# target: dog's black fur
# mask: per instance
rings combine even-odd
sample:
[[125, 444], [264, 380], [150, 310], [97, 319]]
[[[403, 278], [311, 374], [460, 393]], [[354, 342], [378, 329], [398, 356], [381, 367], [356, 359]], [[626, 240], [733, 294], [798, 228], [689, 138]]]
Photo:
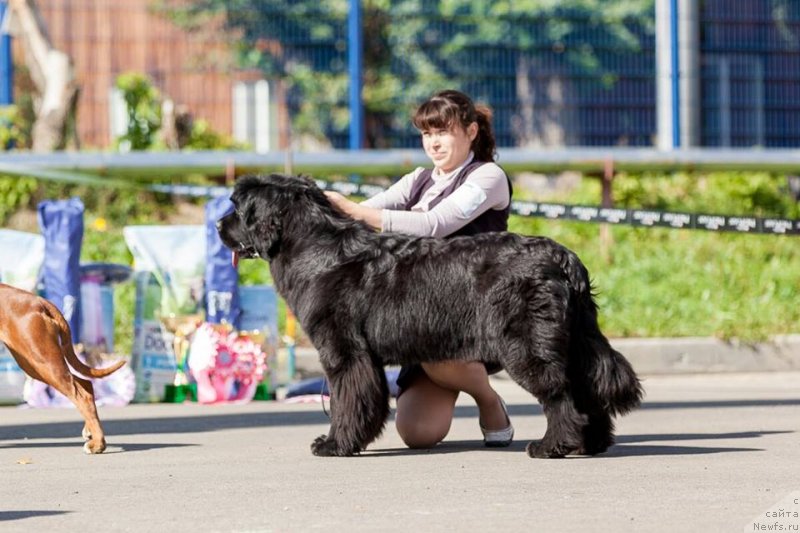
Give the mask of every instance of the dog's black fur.
[[568, 454], [598, 454], [614, 443], [612, 415], [624, 414], [639, 405], [643, 392], [629, 361], [611, 347], [599, 328], [588, 273], [576, 255], [550, 239], [502, 232], [444, 240], [378, 232], [337, 212], [311, 179], [273, 174], [267, 177], [249, 176], [238, 179], [231, 197], [236, 209], [217, 223], [222, 241], [242, 258], [260, 257], [268, 261], [275, 285], [316, 347], [332, 390], [332, 420], [329, 434], [318, 437], [312, 445], [313, 454], [345, 456], [358, 453], [379, 436], [389, 415], [388, 390], [382, 365], [448, 360], [499, 362], [510, 376], [542, 403], [548, 426], [541, 442], [528, 444], [527, 451], [531, 457], [559, 457]]

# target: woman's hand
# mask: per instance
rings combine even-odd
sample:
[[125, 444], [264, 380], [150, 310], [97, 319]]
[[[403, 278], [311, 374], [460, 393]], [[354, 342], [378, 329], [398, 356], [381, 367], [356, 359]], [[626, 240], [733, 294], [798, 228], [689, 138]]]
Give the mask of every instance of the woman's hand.
[[336, 209], [342, 213], [352, 217], [352, 213], [357, 205], [356, 203], [349, 200], [340, 193], [332, 191], [324, 191], [325, 195], [333, 206]]
[[382, 226], [382, 210], [367, 207], [359, 204], [348, 199], [340, 193], [332, 191], [324, 191], [324, 194], [335, 209], [353, 219], [365, 222], [372, 227], [380, 230]]

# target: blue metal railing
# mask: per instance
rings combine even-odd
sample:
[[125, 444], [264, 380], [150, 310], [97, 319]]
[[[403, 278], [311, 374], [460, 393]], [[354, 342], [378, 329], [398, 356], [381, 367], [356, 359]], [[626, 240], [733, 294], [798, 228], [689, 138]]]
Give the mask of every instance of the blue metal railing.
[[11, 53], [11, 40], [10, 36], [2, 32], [2, 23], [5, 17], [6, 11], [8, 9], [7, 4], [4, 0], [0, 0], [0, 105], [7, 105], [13, 103], [13, 65]]

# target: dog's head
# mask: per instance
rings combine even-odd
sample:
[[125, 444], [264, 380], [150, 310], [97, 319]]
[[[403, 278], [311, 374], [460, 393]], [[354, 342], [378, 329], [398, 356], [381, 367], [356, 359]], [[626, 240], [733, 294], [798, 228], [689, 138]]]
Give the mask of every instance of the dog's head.
[[313, 181], [307, 178], [273, 174], [266, 176], [243, 176], [237, 180], [231, 197], [235, 209], [219, 220], [216, 225], [222, 242], [233, 251], [233, 264], [237, 264], [239, 258], [256, 258], [271, 259], [279, 252], [287, 216], [292, 209], [303, 209], [303, 205], [297, 205], [300, 200], [314, 198], [312, 203], [327, 202], [324, 196]]

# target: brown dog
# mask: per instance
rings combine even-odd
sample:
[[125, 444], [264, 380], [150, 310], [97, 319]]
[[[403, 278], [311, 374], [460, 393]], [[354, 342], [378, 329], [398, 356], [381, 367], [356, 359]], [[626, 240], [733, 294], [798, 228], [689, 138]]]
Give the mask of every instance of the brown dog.
[[81, 362], [76, 355], [71, 340], [70, 328], [63, 316], [52, 303], [31, 293], [0, 283], [0, 341], [5, 344], [23, 371], [30, 376], [51, 386], [71, 400], [79, 410], [84, 418], [85, 424], [82, 434], [87, 441], [83, 446], [86, 453], [102, 453], [107, 446], [97, 413], [91, 381], [71, 374], [67, 363], [82, 374], [94, 378], [101, 378], [109, 375], [124, 365], [126, 361], [120, 361], [106, 369], [94, 369]]

